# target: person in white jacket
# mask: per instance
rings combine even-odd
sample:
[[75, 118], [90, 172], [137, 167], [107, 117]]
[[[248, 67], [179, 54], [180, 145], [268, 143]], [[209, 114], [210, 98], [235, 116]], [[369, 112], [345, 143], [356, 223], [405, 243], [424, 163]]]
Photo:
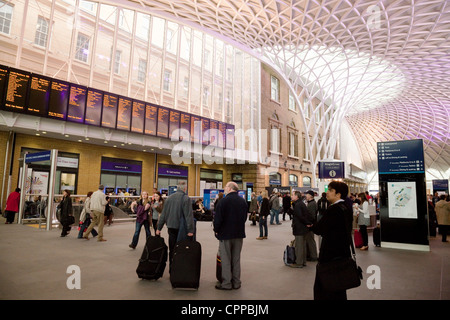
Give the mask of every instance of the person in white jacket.
[[363, 241], [363, 246], [359, 249], [363, 250], [367, 250], [368, 248], [368, 237], [367, 228], [370, 224], [369, 202], [366, 197], [365, 193], [359, 193], [358, 196], [361, 202], [358, 209], [357, 208], [358, 223], [360, 231]]
[[97, 241], [107, 241], [103, 237], [104, 216], [105, 206], [108, 202], [105, 195], [103, 191], [104, 186], [100, 184], [98, 190], [93, 193], [91, 197], [90, 204], [91, 213], [92, 217], [92, 222], [84, 233], [82, 237], [89, 241], [89, 234], [96, 225], [98, 225], [98, 234]]

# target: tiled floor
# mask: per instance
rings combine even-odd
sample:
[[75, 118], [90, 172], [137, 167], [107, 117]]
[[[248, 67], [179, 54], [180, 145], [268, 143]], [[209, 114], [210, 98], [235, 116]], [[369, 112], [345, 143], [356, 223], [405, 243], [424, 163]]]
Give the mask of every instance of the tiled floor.
[[[109, 300], [113, 299], [130, 300], [140, 299], [169, 300], [312, 300], [316, 262], [309, 262], [306, 268], [295, 269], [285, 266], [282, 261], [284, 248], [293, 238], [289, 221], [284, 221], [282, 225], [269, 225], [269, 240], [255, 240], [259, 232], [259, 227], [247, 224], [242, 257], [242, 286], [240, 290], [220, 291], [215, 289], [215, 264], [218, 242], [213, 235], [211, 222], [199, 222], [197, 239], [202, 245], [202, 266], [200, 287], [198, 291], [172, 290], [167, 272], [157, 281], [139, 280], [135, 271], [143, 247], [144, 235], [143, 229], [137, 249], [133, 250], [128, 247], [134, 231], [134, 223], [122, 222], [105, 227], [105, 238], [109, 241], [100, 243], [93, 239], [89, 241], [76, 238], [77, 231], [74, 227], [69, 237], [60, 238], [58, 229], [47, 231], [26, 225], [4, 225], [4, 219], [0, 219], [0, 300], [40, 299], [51, 300], [94, 299]], [[371, 266], [378, 266], [380, 289], [369, 289], [367, 282], [371, 283], [376, 274], [366, 274], [362, 286], [348, 291], [348, 300], [450, 300], [450, 243], [442, 243], [439, 238], [430, 238], [431, 252], [423, 252], [373, 247], [370, 236], [370, 250], [357, 252], [357, 260], [365, 272]], [[70, 265], [79, 266], [81, 273], [81, 288], [69, 290], [66, 283], [71, 274], [66, 272]], [[162, 235], [167, 240], [166, 228]]]

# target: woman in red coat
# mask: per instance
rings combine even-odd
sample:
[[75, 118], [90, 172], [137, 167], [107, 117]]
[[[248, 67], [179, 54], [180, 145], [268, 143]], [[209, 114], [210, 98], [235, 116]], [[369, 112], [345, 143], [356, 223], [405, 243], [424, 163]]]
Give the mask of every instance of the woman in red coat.
[[10, 224], [14, 222], [15, 217], [15, 213], [19, 211], [20, 193], [20, 188], [16, 188], [14, 192], [13, 192], [8, 196], [6, 205], [5, 212], [7, 216], [6, 224]]

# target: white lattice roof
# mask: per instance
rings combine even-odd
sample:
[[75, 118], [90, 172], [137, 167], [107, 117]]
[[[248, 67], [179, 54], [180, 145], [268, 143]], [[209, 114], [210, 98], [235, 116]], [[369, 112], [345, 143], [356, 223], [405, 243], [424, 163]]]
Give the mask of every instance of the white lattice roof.
[[[376, 141], [381, 141], [420, 138], [424, 141], [428, 179], [448, 178], [450, 174], [450, 135], [449, 130], [450, 98], [450, 0], [391, 1], [367, 1], [331, 0], [327, 1], [265, 0], [132, 0], [147, 10], [193, 24], [236, 43], [258, 54], [266, 61], [279, 68], [294, 87], [298, 85], [305, 87], [311, 97], [319, 95], [328, 101], [330, 114], [333, 124], [326, 127], [332, 134], [337, 132], [340, 123], [345, 117], [352, 129], [367, 171], [376, 171]], [[326, 154], [332, 154], [336, 143], [326, 143]], [[311, 143], [317, 142], [314, 136]]]

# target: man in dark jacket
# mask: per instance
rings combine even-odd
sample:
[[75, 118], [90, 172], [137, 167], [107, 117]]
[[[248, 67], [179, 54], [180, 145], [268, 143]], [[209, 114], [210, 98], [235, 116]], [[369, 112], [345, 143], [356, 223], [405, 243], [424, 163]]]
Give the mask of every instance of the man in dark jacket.
[[[322, 236], [322, 240], [319, 255], [319, 263], [324, 263], [332, 260], [338, 258], [351, 256], [350, 246], [351, 236], [352, 212], [348, 210], [344, 200], [347, 198], [348, 191], [348, 187], [345, 183], [337, 181], [333, 181], [328, 185], [328, 190], [326, 195], [328, 200], [330, 201], [330, 205], [320, 220], [313, 226], [312, 230], [317, 234]], [[314, 285], [314, 300], [347, 300], [346, 291], [331, 292], [327, 291], [321, 282], [316, 273], [316, 277]]]
[[219, 203], [214, 219], [214, 231], [216, 236], [219, 241], [219, 254], [221, 258], [222, 272], [222, 283], [216, 285], [216, 289], [224, 290], [239, 289], [241, 285], [240, 274], [240, 257], [244, 238], [246, 237], [245, 232], [245, 222], [247, 218], [247, 202], [237, 194], [238, 188], [236, 183], [232, 182], [228, 182], [224, 189], [226, 195]]
[[309, 227], [311, 227], [313, 223], [312, 219], [308, 213], [306, 206], [301, 199], [301, 195], [300, 191], [295, 191], [292, 196], [293, 204], [293, 213], [292, 224], [293, 234], [295, 237], [295, 245], [296, 263], [288, 266], [299, 268], [303, 268], [306, 264], [307, 251], [306, 246], [306, 238], [308, 233], [310, 232]]

